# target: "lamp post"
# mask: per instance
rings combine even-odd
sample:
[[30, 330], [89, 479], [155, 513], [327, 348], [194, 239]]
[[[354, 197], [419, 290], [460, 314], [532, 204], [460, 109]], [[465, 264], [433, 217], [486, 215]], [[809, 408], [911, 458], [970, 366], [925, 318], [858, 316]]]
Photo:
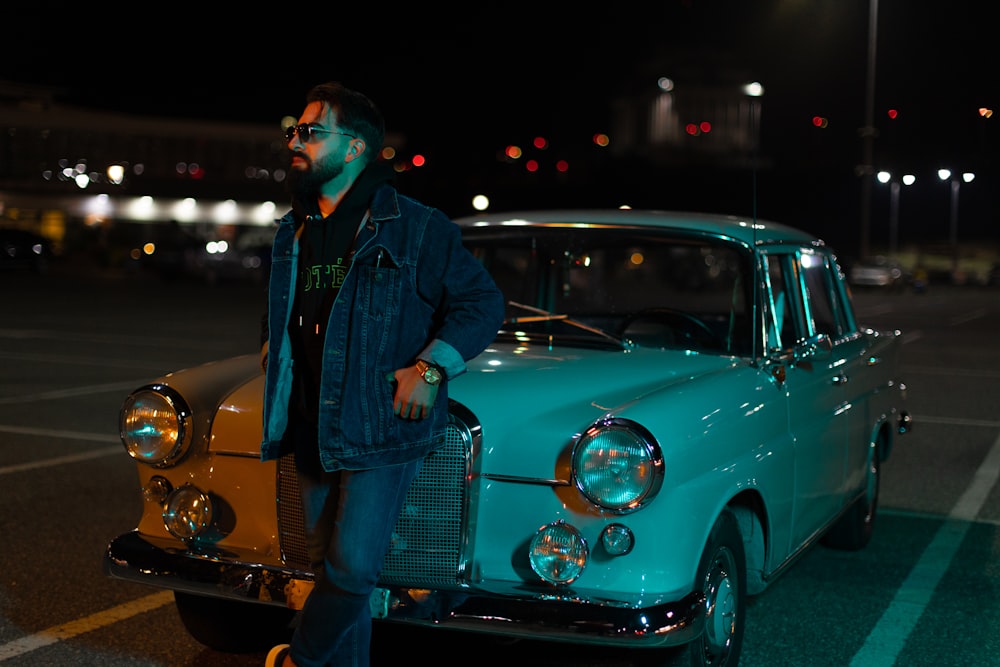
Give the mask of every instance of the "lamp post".
[[975, 174], [971, 172], [962, 173], [960, 179], [957, 174], [953, 179], [951, 170], [943, 168], [938, 170], [938, 177], [943, 181], [950, 181], [950, 188], [951, 192], [950, 201], [949, 230], [949, 242], [951, 246], [953, 255], [952, 260], [952, 271], [953, 277], [957, 273], [959, 257], [958, 244], [958, 207], [960, 186], [961, 182], [969, 183], [974, 180]]
[[890, 205], [889, 228], [890, 233], [889, 244], [889, 257], [894, 260], [897, 254], [898, 238], [898, 228], [900, 183], [907, 186], [912, 185], [915, 181], [915, 176], [911, 174], [905, 174], [900, 181], [892, 179], [891, 173], [887, 171], [879, 171], [876, 176], [879, 181], [884, 184], [889, 182], [890, 188]]
[[861, 256], [869, 255], [870, 244], [870, 228], [872, 183], [871, 179], [873, 159], [874, 141], [877, 133], [874, 127], [874, 109], [878, 12], [878, 0], [869, 0], [868, 56], [867, 61], [865, 107], [864, 112], [865, 124], [859, 131], [859, 135], [862, 139], [862, 163], [856, 167], [856, 173], [861, 176], [862, 191], [861, 196], [861, 228], [860, 251]]

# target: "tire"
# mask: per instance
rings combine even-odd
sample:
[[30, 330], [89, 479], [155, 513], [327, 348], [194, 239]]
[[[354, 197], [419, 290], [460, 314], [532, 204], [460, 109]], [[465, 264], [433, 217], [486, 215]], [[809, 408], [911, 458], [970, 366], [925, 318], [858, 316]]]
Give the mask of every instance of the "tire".
[[261, 604], [209, 597], [174, 591], [175, 604], [184, 627], [195, 640], [213, 650], [229, 653], [248, 653], [259, 652], [280, 643], [288, 643], [291, 631], [288, 627], [295, 613], [285, 608]]
[[742, 538], [735, 515], [728, 511], [722, 511], [711, 532], [698, 566], [696, 582], [700, 585], [706, 597], [706, 618], [705, 629], [701, 637], [685, 647], [682, 663], [696, 667], [735, 667], [739, 662], [745, 625], [746, 605], [746, 561]]
[[834, 549], [855, 551], [865, 547], [870, 541], [873, 534], [878, 502], [881, 471], [879, 457], [876, 449], [872, 449], [865, 475], [865, 484], [864, 493], [856, 499], [846, 511], [833, 525], [820, 541], [826, 546]]

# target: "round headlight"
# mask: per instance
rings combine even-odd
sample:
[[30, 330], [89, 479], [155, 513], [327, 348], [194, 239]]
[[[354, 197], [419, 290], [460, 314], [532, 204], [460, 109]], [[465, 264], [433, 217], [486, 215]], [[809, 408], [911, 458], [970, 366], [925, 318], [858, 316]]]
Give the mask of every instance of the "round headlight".
[[578, 530], [562, 521], [558, 521], [540, 528], [530, 542], [529, 551], [529, 561], [532, 568], [543, 580], [552, 584], [568, 584], [578, 578], [582, 573], [587, 563], [588, 555], [586, 542]]
[[162, 515], [165, 527], [171, 534], [180, 539], [184, 540], [199, 536], [212, 522], [212, 504], [209, 496], [191, 484], [186, 484], [169, 493]]
[[575, 485], [588, 500], [605, 509], [620, 513], [633, 511], [651, 500], [659, 490], [663, 476], [663, 462], [661, 450], [652, 435], [639, 425], [624, 419], [610, 419], [596, 424], [587, 430], [574, 445], [572, 457], [572, 473]]
[[177, 393], [168, 387], [160, 385], [138, 390], [127, 397], [120, 412], [119, 422], [121, 439], [129, 455], [138, 461], [155, 466], [165, 466], [174, 463], [186, 453], [191, 441], [191, 412]]

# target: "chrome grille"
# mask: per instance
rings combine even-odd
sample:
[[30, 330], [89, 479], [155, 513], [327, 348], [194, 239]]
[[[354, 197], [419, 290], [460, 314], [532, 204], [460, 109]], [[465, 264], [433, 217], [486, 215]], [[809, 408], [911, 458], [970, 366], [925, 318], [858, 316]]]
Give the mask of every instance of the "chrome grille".
[[[408, 491], [399, 519], [393, 532], [392, 543], [384, 563], [381, 579], [382, 584], [396, 584], [414, 587], [431, 587], [458, 584], [464, 571], [463, 552], [467, 505], [467, 489], [473, 445], [472, 429], [467, 422], [452, 414], [447, 431], [445, 445], [425, 458], [420, 472]], [[287, 566], [305, 569], [309, 567], [299, 491], [293, 455], [286, 455], [279, 462], [278, 492], [278, 512], [281, 547]]]
[[290, 453], [281, 457], [278, 467], [278, 499], [277, 503], [280, 544], [284, 563], [290, 567], [306, 570], [310, 568], [308, 553], [304, 531], [304, 523], [300, 489], [295, 469], [294, 454]]

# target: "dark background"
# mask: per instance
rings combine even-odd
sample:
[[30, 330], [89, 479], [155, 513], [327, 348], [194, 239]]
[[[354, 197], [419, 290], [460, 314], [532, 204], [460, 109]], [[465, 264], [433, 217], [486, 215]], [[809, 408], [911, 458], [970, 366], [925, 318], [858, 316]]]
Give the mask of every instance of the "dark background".
[[[661, 171], [642, 165], [611, 169], [579, 190], [546, 189], [538, 201], [547, 204], [617, 205], [623, 198], [642, 206], [772, 214], [807, 228], [819, 209], [824, 220], [857, 218], [862, 198], [857, 166], [864, 161], [858, 129], [866, 125], [871, 3], [860, 0], [668, 0], [664, 2], [618, 2], [587, 8], [577, 3], [478, 2], [444, 10], [425, 2], [394, 6], [383, 3], [248, 4], [183, 3], [55, 8], [40, 3], [20, 9], [9, 21], [0, 44], [0, 80], [55, 86], [63, 103], [149, 116], [278, 123], [283, 115], [299, 116], [309, 86], [333, 78], [365, 92], [383, 108], [389, 131], [401, 133], [436, 169], [434, 178], [417, 184], [417, 195], [440, 196], [459, 182], [490, 180], [498, 149], [543, 134], [553, 145], [587, 142], [595, 132], [609, 132], [610, 107], [653, 62], [668, 76], [695, 80], [723, 67], [739, 68], [764, 85], [761, 153], [771, 167], [760, 174]], [[977, 172], [976, 182], [961, 189], [962, 239], [997, 240], [996, 169], [996, 119], [981, 118], [978, 107], [999, 107], [990, 4], [969, 0], [937, 2], [879, 1], [872, 118], [875, 129], [874, 168], [916, 174], [919, 186], [907, 189], [900, 207], [904, 239], [940, 240], [948, 235], [949, 188], [935, 176], [938, 167]], [[884, 242], [889, 188], [874, 186], [871, 205], [873, 244]], [[825, 223], [820, 232], [852, 244], [858, 235]], [[816, 115], [830, 119], [824, 131], [811, 124]], [[648, 185], [663, 181], [676, 187]]]

